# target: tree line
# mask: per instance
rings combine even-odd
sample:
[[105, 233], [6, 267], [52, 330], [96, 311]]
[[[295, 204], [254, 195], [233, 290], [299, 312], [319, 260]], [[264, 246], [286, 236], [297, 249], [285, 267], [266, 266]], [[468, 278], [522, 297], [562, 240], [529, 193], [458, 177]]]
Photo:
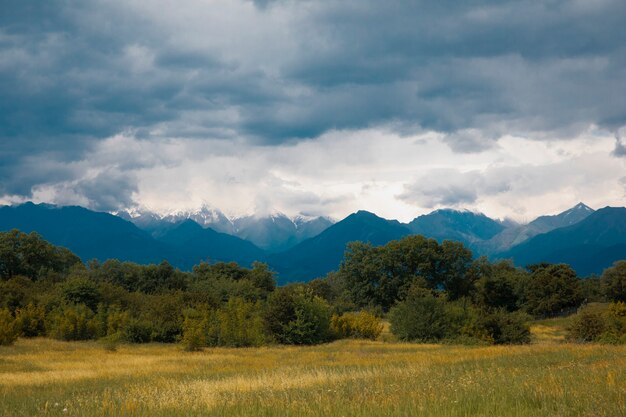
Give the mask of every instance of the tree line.
[[395, 337], [405, 341], [493, 344], [530, 342], [529, 320], [575, 312], [586, 301], [613, 301], [610, 318], [604, 313], [576, 321], [571, 333], [576, 340], [620, 341], [626, 332], [620, 303], [626, 301], [626, 261], [617, 263], [600, 277], [580, 280], [568, 265], [539, 264], [517, 269], [510, 261], [491, 262], [485, 258], [474, 259], [471, 251], [458, 242], [445, 241], [441, 243], [421, 236], [411, 236], [377, 247], [361, 242], [350, 242], [338, 270], [308, 283], [277, 287], [274, 274], [263, 262], [246, 269], [234, 263], [199, 263], [189, 273], [175, 269], [166, 260], [157, 265], [143, 265], [115, 260], [83, 262], [69, 250], [51, 245], [35, 233], [27, 234], [14, 230], [0, 233], [0, 344], [10, 344], [18, 337], [48, 336], [62, 340], [99, 340], [112, 350], [118, 343], [175, 342], [192, 351], [207, 346], [257, 346], [271, 343], [292, 344], [313, 344], [351, 337], [377, 339], [383, 330], [383, 321], [387, 320]]

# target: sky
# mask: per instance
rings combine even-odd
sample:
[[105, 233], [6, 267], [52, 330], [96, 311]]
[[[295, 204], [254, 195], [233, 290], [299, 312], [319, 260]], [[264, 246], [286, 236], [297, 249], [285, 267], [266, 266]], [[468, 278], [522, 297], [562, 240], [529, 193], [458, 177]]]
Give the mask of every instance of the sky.
[[474, 0], [466, 1], [292, 0], [180, 0], [2, 0], [0, 16], [0, 204], [14, 204], [26, 201], [81, 205], [96, 210], [148, 209], [161, 213], [212, 206], [232, 216], [275, 212], [328, 216], [339, 219], [361, 208], [401, 222], [442, 207], [479, 211], [493, 217], [529, 221], [538, 215], [557, 213], [582, 201], [594, 208], [625, 205], [626, 188], [626, 3], [622, 0]]

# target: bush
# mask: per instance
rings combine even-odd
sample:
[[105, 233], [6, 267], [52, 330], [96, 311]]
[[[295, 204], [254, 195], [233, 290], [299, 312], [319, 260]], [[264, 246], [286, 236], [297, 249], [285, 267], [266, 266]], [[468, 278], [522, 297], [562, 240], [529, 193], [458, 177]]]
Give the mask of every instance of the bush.
[[340, 316], [334, 314], [331, 318], [331, 329], [335, 336], [339, 338], [362, 338], [374, 340], [382, 333], [383, 326], [379, 318], [369, 312], [361, 311], [356, 313], [346, 313]]
[[27, 337], [31, 337], [42, 336], [46, 334], [45, 321], [45, 309], [41, 306], [36, 306], [30, 303], [24, 308], [18, 309], [16, 312], [16, 323], [22, 336]]
[[207, 336], [208, 330], [208, 325], [207, 316], [194, 309], [188, 309], [184, 314], [183, 329], [181, 341], [186, 351], [199, 351], [208, 344]]
[[607, 329], [606, 323], [602, 314], [595, 312], [583, 310], [575, 316], [569, 330], [567, 338], [570, 340], [582, 342], [589, 342], [596, 341]]
[[425, 291], [411, 291], [403, 302], [399, 303], [390, 310], [389, 316], [392, 332], [399, 340], [406, 341], [410, 341], [429, 342], [441, 340], [448, 335], [449, 325], [446, 314], [445, 301]]
[[605, 269], [601, 278], [602, 285], [606, 298], [611, 301], [621, 301], [626, 302], [626, 260], [616, 262], [612, 267]]
[[8, 309], [0, 309], [0, 346], [5, 346], [12, 345], [17, 339], [19, 335], [19, 328], [14, 318], [11, 313]]
[[510, 313], [503, 309], [501, 309], [481, 316], [478, 323], [478, 329], [484, 329], [485, 334], [492, 340], [494, 344], [525, 344], [530, 343], [530, 331], [528, 323], [529, 318], [527, 315], [518, 312]]
[[577, 308], [583, 300], [579, 281], [574, 270], [566, 264], [546, 265], [541, 264], [530, 267], [533, 271], [524, 289], [525, 305], [527, 312], [538, 317], [548, 317], [566, 313], [573, 309]]
[[331, 339], [330, 324], [330, 307], [324, 300], [314, 295], [310, 289], [300, 286], [290, 286], [280, 288], [273, 293], [268, 301], [264, 316], [267, 329], [277, 342], [287, 344], [313, 344], [325, 342]]
[[45, 327], [49, 329], [49, 334], [54, 338], [67, 341], [74, 340], [87, 340], [95, 338], [97, 333], [97, 327], [94, 318], [94, 312], [82, 303], [78, 305], [65, 305], [50, 313]]
[[130, 319], [127, 323], [123, 330], [122, 335], [122, 340], [131, 343], [147, 343], [153, 340], [153, 335], [154, 331], [152, 323], [150, 321], [143, 319]]
[[[259, 303], [255, 303], [247, 302], [240, 298], [231, 298], [226, 305], [217, 312], [217, 321], [219, 324], [219, 335], [218, 343], [223, 346], [243, 347], [246, 346], [258, 346], [264, 343], [266, 338], [264, 328], [264, 324], [261, 313], [261, 308]], [[207, 318], [209, 332], [211, 329], [210, 322]]]

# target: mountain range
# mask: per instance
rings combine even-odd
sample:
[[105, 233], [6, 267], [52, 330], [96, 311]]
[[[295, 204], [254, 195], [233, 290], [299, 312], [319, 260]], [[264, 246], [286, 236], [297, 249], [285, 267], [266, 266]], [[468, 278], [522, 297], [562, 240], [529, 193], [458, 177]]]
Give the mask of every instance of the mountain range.
[[347, 243], [358, 240], [380, 245], [410, 234], [419, 234], [439, 240], [459, 240], [472, 249], [475, 254], [497, 259], [511, 258], [519, 266], [540, 262], [563, 262], [571, 264], [581, 276], [597, 274], [617, 260], [626, 258], [626, 208], [605, 207], [596, 211], [581, 203], [560, 214], [540, 217], [524, 225], [491, 219], [483, 214], [464, 210], [440, 209], [419, 217], [408, 223], [384, 219], [366, 211], [359, 211], [336, 223], [327, 218], [302, 216], [294, 218], [278, 213], [268, 216], [252, 216], [230, 219], [218, 210], [205, 207], [193, 212], [181, 212], [163, 216], [148, 212], [121, 212], [116, 215], [93, 211], [77, 206], [61, 207], [45, 204], [26, 203], [21, 205], [0, 207], [0, 230], [19, 229], [25, 232], [35, 231], [54, 244], [67, 247], [84, 260], [113, 258], [141, 263], [156, 263], [166, 259], [175, 266], [187, 270], [200, 261], [232, 261], [247, 266], [258, 260], [268, 263], [278, 274], [279, 282], [306, 281], [338, 269]]
[[219, 210], [205, 205], [196, 211], [180, 211], [165, 215], [161, 215], [145, 210], [138, 210], [131, 213], [127, 211], [118, 212], [117, 215], [133, 223], [139, 228], [148, 232], [155, 238], [159, 238], [184, 221], [192, 220], [205, 228], [210, 228], [218, 232], [230, 234], [252, 242], [260, 248], [270, 253], [284, 251], [307, 239], [317, 235], [334, 223], [330, 218], [300, 215], [292, 218], [278, 212], [263, 216], [254, 215], [234, 218], [229, 218]]

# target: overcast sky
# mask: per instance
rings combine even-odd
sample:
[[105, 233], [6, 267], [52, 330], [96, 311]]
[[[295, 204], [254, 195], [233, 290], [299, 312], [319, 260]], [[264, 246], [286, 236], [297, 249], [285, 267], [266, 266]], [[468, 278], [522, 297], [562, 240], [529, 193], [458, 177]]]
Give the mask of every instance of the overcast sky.
[[558, 212], [582, 201], [593, 207], [624, 205], [626, 194], [626, 110], [626, 4], [625, 0], [406, 1], [354, 0], [274, 1], [212, 0], [156, 1], [120, 0], [3, 0], [0, 6], [0, 200], [4, 204], [26, 201], [77, 204], [104, 211], [143, 207], [162, 212], [212, 205], [231, 215], [277, 211], [331, 216], [338, 219], [361, 208], [404, 221], [439, 207], [468, 208], [494, 217], [530, 220], [539, 214]]

